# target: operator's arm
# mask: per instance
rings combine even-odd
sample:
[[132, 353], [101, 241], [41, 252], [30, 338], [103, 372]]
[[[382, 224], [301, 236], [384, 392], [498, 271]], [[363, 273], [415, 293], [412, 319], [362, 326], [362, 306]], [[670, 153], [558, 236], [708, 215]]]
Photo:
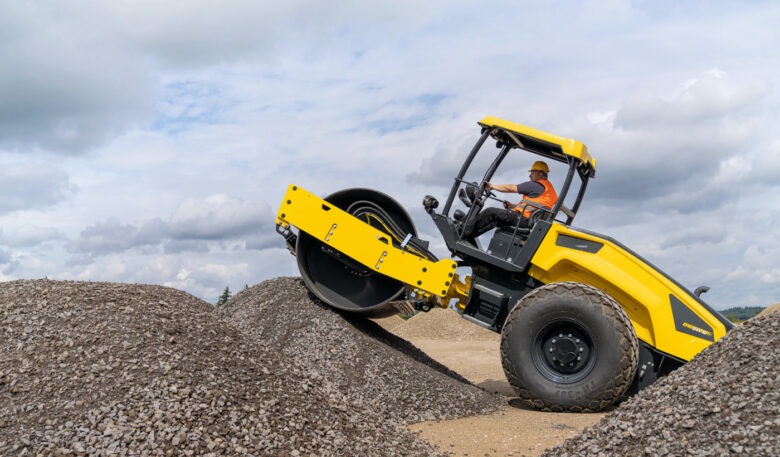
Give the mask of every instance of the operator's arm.
[[506, 193], [516, 193], [526, 195], [534, 198], [544, 192], [544, 186], [538, 182], [532, 181], [528, 181], [520, 184], [497, 184], [487, 183], [487, 187], [491, 190], [495, 190]]
[[[497, 185], [492, 185], [488, 183], [488, 187], [503, 192], [511, 192], [520, 194], [524, 196], [535, 197], [544, 192], [544, 186], [538, 182], [532, 181], [528, 181], [523, 183], [515, 185], [511, 184]], [[513, 203], [505, 200], [503, 203], [504, 208], [510, 209], [518, 205], [520, 203]]]
[[518, 184], [495, 184], [487, 183], [487, 187], [491, 190], [495, 190], [506, 193], [518, 193]]

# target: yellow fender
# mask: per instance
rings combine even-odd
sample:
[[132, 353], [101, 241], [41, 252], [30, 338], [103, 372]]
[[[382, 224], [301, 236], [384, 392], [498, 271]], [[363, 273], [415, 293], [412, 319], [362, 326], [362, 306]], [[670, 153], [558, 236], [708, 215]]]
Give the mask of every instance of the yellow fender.
[[638, 338], [658, 350], [683, 360], [688, 361], [705, 348], [725, 335], [727, 331], [727, 325], [703, 303], [665, 274], [614, 240], [591, 232], [581, 231], [556, 222], [551, 227], [532, 259], [528, 274], [543, 283], [573, 281], [588, 284], [602, 290], [613, 298], [622, 306], [632, 323]]

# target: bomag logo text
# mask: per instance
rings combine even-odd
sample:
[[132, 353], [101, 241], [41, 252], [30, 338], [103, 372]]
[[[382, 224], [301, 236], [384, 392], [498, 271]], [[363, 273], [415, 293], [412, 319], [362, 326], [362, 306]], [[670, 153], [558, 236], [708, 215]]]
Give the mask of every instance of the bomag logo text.
[[695, 326], [686, 322], [683, 322], [683, 327], [687, 328], [695, 332], [708, 336], [712, 336], [712, 332], [703, 329]]

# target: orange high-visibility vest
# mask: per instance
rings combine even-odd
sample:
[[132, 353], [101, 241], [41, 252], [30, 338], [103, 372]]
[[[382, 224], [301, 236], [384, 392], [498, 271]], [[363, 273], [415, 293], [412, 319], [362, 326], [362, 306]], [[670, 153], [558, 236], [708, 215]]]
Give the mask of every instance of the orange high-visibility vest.
[[[537, 182], [543, 185], [545, 190], [538, 197], [530, 197], [524, 194], [524, 199], [544, 206], [549, 209], [553, 207], [557, 201], [558, 197], [553, 185], [546, 178], [535, 182]], [[525, 205], [521, 202], [512, 210], [522, 213], [523, 217], [529, 218], [531, 214], [536, 208], [529, 205]]]

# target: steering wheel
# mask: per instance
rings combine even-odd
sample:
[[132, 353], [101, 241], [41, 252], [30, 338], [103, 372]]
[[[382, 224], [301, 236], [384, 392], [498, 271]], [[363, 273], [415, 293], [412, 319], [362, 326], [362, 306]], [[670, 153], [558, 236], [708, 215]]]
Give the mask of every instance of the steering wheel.
[[478, 184], [474, 182], [469, 182], [471, 183], [466, 183], [465, 187], [461, 189], [457, 194], [459, 199], [468, 207], [471, 207], [475, 199], [474, 196], [476, 194], [475, 190]]
[[476, 206], [478, 211], [483, 207], [488, 198], [496, 198], [495, 194], [487, 186], [486, 181], [479, 184], [475, 182], [468, 182], [462, 190], [458, 193], [458, 197], [466, 206], [471, 207]]

